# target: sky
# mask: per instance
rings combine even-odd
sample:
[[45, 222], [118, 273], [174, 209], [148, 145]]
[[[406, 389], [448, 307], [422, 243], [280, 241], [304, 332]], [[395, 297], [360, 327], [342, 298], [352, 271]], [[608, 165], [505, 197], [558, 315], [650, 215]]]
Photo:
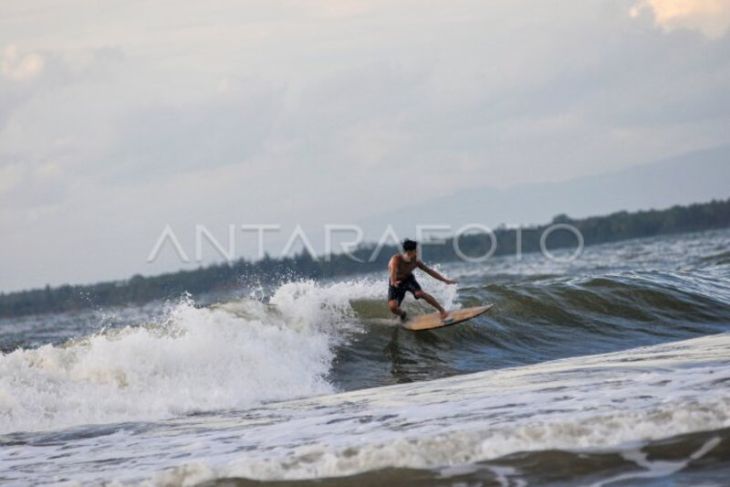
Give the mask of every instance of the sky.
[[[192, 259], [195, 225], [203, 225], [220, 241], [227, 241], [230, 225], [277, 224], [284, 230], [266, 237], [274, 254], [298, 224], [319, 235], [325, 223], [344, 224], [470, 188], [555, 182], [604, 173], [730, 142], [730, 0], [496, 0], [488, 2], [467, 0], [157, 1], [4, 0], [0, 6], [0, 292], [66, 283], [86, 283], [200, 266], [201, 261], [182, 262], [168, 244], [153, 263], [147, 258], [166, 227], [172, 230]], [[251, 256], [257, 238], [235, 227], [236, 256]], [[201, 263], [222, 260], [208, 245]]]

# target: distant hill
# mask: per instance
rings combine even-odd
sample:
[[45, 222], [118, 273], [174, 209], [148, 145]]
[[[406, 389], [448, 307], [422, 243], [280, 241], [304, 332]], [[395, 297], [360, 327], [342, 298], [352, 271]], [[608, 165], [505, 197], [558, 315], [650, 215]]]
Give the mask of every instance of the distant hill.
[[448, 224], [455, 230], [467, 223], [479, 222], [493, 228], [500, 224], [528, 225], [546, 221], [558, 213], [566, 213], [574, 218], [610, 213], [622, 210], [629, 211], [651, 208], [661, 208], [730, 197], [730, 145], [725, 145], [604, 174], [578, 178], [562, 182], [521, 185], [506, 189], [486, 187], [461, 191], [452, 195], [434, 199], [422, 204], [402, 207], [386, 213], [377, 214], [360, 222], [368, 235], [380, 236], [386, 224], [392, 224], [398, 235], [414, 235], [415, 224], [441, 223]]

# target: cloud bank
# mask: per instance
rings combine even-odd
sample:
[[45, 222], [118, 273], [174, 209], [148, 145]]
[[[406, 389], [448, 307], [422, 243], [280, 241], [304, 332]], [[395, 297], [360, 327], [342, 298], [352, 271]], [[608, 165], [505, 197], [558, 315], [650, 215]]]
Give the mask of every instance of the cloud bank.
[[224, 1], [215, 3], [131, 0], [113, 5], [77, 0], [60, 4], [47, 0], [28, 10], [27, 2], [6, 0], [0, 8], [0, 264], [0, 290], [155, 273], [182, 267], [177, 259], [146, 264], [150, 249], [166, 224], [191, 239], [195, 223], [204, 224], [223, 241], [229, 224], [279, 223], [289, 230], [298, 222], [308, 229], [326, 223], [346, 223], [472, 187], [506, 188], [518, 184], [564, 180], [609, 171], [727, 142], [730, 129], [730, 65], [728, 36], [702, 36], [694, 23], [699, 7], [671, 16], [661, 2], [616, 1], [458, 0], [425, 3], [414, 0], [358, 2]]
[[642, 0], [631, 8], [630, 12], [632, 17], [639, 17], [644, 10], [650, 10], [654, 17], [656, 24], [666, 31], [677, 29], [686, 29], [697, 30], [709, 38], [716, 39], [725, 36], [730, 28], [730, 0]]

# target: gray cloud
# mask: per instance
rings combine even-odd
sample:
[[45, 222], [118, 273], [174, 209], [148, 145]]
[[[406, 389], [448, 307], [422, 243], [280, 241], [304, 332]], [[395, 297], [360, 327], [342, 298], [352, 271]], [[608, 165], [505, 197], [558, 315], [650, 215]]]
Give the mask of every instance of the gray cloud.
[[[408, 203], [414, 204], [464, 188], [556, 181], [595, 174], [727, 142], [730, 131], [730, 37], [707, 34], [700, 23], [661, 24], [646, 8], [632, 17], [633, 0], [570, 2], [505, 1], [499, 2], [453, 1], [423, 6], [422, 2], [223, 2], [216, 8], [196, 2], [131, 2], [104, 7], [79, 0], [29, 11], [22, 2], [6, 2], [0, 21], [0, 51], [13, 45], [13, 76], [0, 76], [0, 224], [3, 234], [0, 289], [176, 269], [175, 261], [149, 267], [143, 260], [165, 223], [188, 229], [198, 222], [223, 229], [228, 223], [275, 222], [315, 226], [327, 221], [352, 221]], [[59, 260], [72, 262], [83, 248], [94, 248], [89, 266], [56, 266]], [[42, 68], [34, 68], [32, 55], [43, 59]], [[31, 269], [30, 261], [46, 263]]]

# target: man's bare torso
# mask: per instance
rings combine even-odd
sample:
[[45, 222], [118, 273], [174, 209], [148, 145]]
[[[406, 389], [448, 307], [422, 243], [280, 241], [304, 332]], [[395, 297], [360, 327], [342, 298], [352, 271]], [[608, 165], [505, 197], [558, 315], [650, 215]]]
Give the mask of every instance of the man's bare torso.
[[395, 254], [393, 258], [396, 268], [396, 278], [399, 280], [404, 279], [411, 275], [413, 271], [418, 265], [418, 259], [413, 259], [410, 261], [406, 261], [401, 254]]

